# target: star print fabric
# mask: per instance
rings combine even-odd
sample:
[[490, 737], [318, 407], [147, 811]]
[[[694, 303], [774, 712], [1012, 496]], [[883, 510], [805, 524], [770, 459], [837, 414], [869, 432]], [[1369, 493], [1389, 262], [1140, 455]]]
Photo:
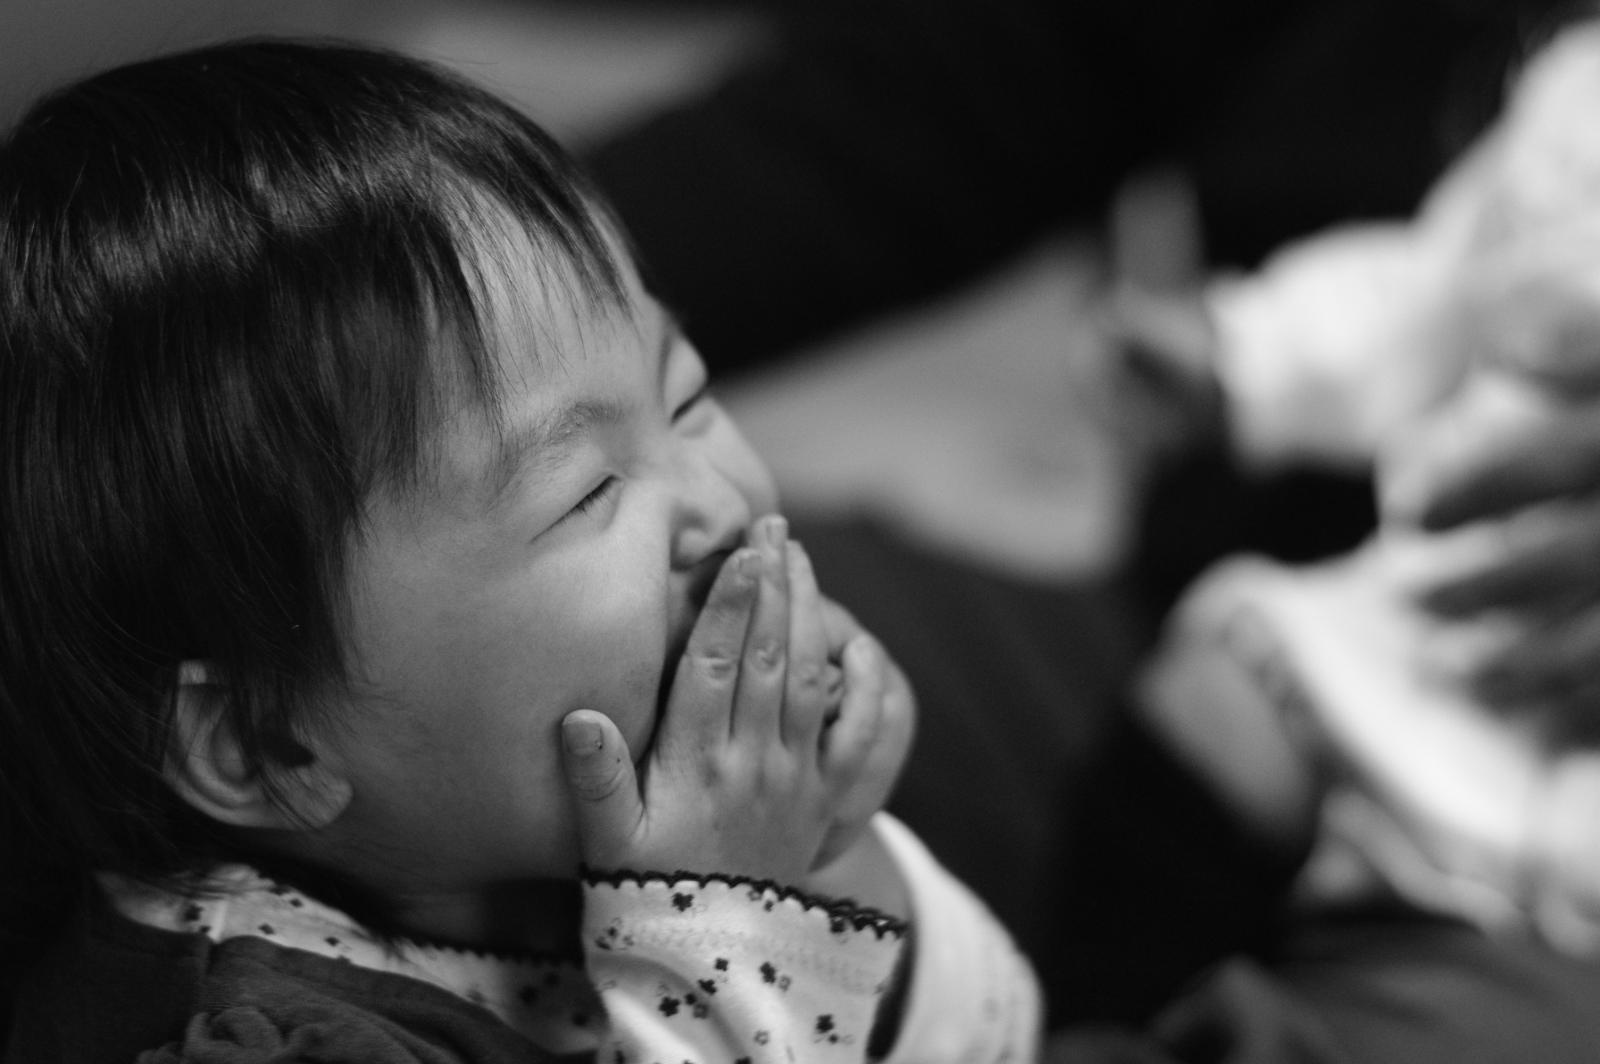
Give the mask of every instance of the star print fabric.
[[662, 1059], [705, 1061], [846, 1061], [863, 1059], [875, 1015], [904, 942], [904, 924], [866, 909], [826, 904], [774, 884], [674, 873], [590, 878], [586, 889], [584, 941], [590, 977], [612, 1021], [598, 1059], [611, 1064]]

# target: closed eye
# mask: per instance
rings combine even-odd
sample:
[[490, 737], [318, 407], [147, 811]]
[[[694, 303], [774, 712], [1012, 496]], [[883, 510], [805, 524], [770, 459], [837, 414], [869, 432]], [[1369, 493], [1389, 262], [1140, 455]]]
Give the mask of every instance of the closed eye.
[[572, 514], [585, 514], [595, 509], [607, 501], [610, 497], [620, 486], [620, 482], [616, 476], [608, 476], [573, 506]]
[[702, 384], [699, 388], [673, 410], [672, 419], [675, 423], [681, 420], [694, 410], [697, 406], [710, 397], [710, 389], [709, 384]]

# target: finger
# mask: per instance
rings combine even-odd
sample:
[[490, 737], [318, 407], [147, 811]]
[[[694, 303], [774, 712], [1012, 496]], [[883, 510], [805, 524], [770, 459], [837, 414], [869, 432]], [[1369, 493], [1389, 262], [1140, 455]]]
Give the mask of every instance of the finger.
[[[830, 771], [830, 781], [837, 788], [833, 811], [834, 825], [816, 866], [825, 865], [851, 846], [869, 819], [884, 808], [909, 754], [913, 734], [914, 701], [903, 676], [885, 654], [881, 697], [875, 700], [876, 724], [871, 730], [857, 714], [850, 714], [860, 729], [856, 734], [844, 732], [844, 743], [850, 744], [852, 752]], [[823, 738], [829, 754], [844, 752], [834, 746], [832, 733]]]
[[887, 676], [885, 658], [875, 639], [864, 633], [849, 641], [842, 655], [845, 688], [838, 718], [826, 734], [823, 761], [824, 770], [831, 776], [847, 778], [859, 774], [882, 727]]
[[875, 730], [868, 741], [861, 743], [864, 754], [844, 771], [844, 789], [835, 807], [835, 821], [842, 824], [862, 824], [884, 807], [906, 761], [914, 736], [914, 699], [898, 668], [884, 656], [882, 697], [877, 702], [878, 717]]
[[917, 703], [910, 692], [910, 686], [890, 662], [890, 682], [883, 698], [883, 717], [878, 724], [878, 735], [867, 753], [867, 764], [861, 766], [861, 778], [856, 786], [861, 791], [862, 817], [882, 810], [899, 778], [917, 733]]
[[841, 661], [844, 650], [851, 640], [862, 635], [870, 635], [848, 610], [824, 595], [820, 599], [821, 611], [829, 661], [826, 676], [828, 691], [828, 707], [824, 716], [824, 727], [830, 727], [838, 719], [845, 690], [843, 669], [832, 663]]
[[788, 651], [789, 619], [788, 566], [786, 558], [787, 524], [779, 515], [766, 515], [755, 524], [752, 537], [760, 557], [759, 589], [745, 639], [732, 715], [732, 732], [737, 741], [763, 747], [776, 741], [780, 732]]
[[1384, 516], [1431, 530], [1450, 528], [1468, 521], [1504, 514], [1534, 502], [1591, 490], [1600, 484], [1600, 406], [1591, 403], [1566, 407], [1565, 416], [1554, 416], [1541, 423], [1519, 425], [1515, 431], [1483, 431], [1445, 419], [1425, 433], [1417, 445], [1396, 456], [1384, 475], [1382, 498]]
[[644, 807], [625, 740], [610, 719], [592, 710], [576, 710], [562, 720], [563, 772], [572, 802], [582, 858], [591, 867], [610, 871], [644, 818]]
[[1585, 610], [1547, 624], [1531, 625], [1515, 639], [1486, 654], [1468, 678], [1473, 692], [1493, 705], [1511, 706], [1537, 704], [1569, 697], [1572, 692], [1592, 686], [1600, 675], [1600, 608], [1591, 603]]
[[844, 674], [842, 668], [830, 661], [825, 667], [824, 674], [825, 707], [822, 723], [823, 730], [829, 728], [840, 716], [841, 706], [845, 691]]
[[878, 735], [869, 752], [867, 762], [862, 771], [862, 778], [874, 784], [877, 796], [872, 807], [874, 812], [885, 803], [905, 764], [914, 740], [916, 716], [915, 698], [909, 683], [892, 659], [888, 661], [887, 678]]
[[755, 550], [746, 548], [733, 552], [720, 569], [679, 661], [660, 728], [658, 756], [681, 750], [699, 751], [726, 740], [732, 728], [732, 711], [746, 637], [759, 593], [760, 558]]
[[1592, 662], [1593, 650], [1587, 648], [1600, 638], [1595, 621], [1576, 611], [1562, 617], [1528, 617], [1499, 610], [1438, 628], [1421, 647], [1419, 663], [1425, 675], [1463, 689], [1472, 697], [1501, 711], [1526, 712], [1553, 701], [1558, 702], [1600, 679]]
[[827, 637], [821, 607], [821, 596], [809, 557], [799, 542], [790, 542], [788, 553], [789, 618], [788, 665], [781, 732], [784, 743], [792, 749], [813, 752], [817, 749], [818, 734], [829, 706], [829, 667]]
[[1524, 608], [1569, 601], [1600, 588], [1600, 500], [1591, 499], [1568, 506], [1543, 506], [1506, 520], [1504, 534], [1496, 538], [1496, 550], [1477, 554], [1457, 571], [1436, 577], [1417, 590], [1416, 601], [1426, 609], [1444, 616], [1464, 616], [1493, 608]]

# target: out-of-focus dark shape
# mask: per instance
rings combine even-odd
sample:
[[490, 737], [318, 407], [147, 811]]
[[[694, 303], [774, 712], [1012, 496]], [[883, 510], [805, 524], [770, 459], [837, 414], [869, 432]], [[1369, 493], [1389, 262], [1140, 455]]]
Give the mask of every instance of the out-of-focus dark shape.
[[1493, 112], [1508, 71], [1565, 5], [1539, 0], [1491, 4], [1472, 0], [1231, 0], [1225, 3], [1104, 4], [1034, 0], [877, 0], [796, 10], [775, 49], [708, 97], [663, 114], [601, 147], [590, 160], [654, 269], [656, 283], [684, 312], [694, 339], [721, 370], [745, 365], [898, 303], [934, 295], [1007, 257], [1053, 225], [1097, 217], [1108, 194], [1129, 171], [1152, 160], [1175, 160], [1194, 174], [1212, 262], [1250, 263], [1287, 237], [1346, 218], [1407, 212], [1442, 164]]

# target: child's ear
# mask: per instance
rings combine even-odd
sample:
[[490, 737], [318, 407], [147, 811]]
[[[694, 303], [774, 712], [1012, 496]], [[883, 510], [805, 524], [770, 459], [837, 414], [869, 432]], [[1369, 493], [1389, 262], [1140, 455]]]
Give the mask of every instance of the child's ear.
[[331, 770], [330, 764], [299, 744], [293, 744], [292, 756], [279, 757], [269, 750], [268, 764], [257, 770], [246, 757], [229, 709], [225, 687], [217, 681], [216, 669], [206, 661], [184, 661], [178, 670], [171, 737], [164, 770], [168, 783], [185, 802], [216, 821], [240, 827], [303, 831], [329, 825], [348, 807], [353, 791], [348, 781]]

